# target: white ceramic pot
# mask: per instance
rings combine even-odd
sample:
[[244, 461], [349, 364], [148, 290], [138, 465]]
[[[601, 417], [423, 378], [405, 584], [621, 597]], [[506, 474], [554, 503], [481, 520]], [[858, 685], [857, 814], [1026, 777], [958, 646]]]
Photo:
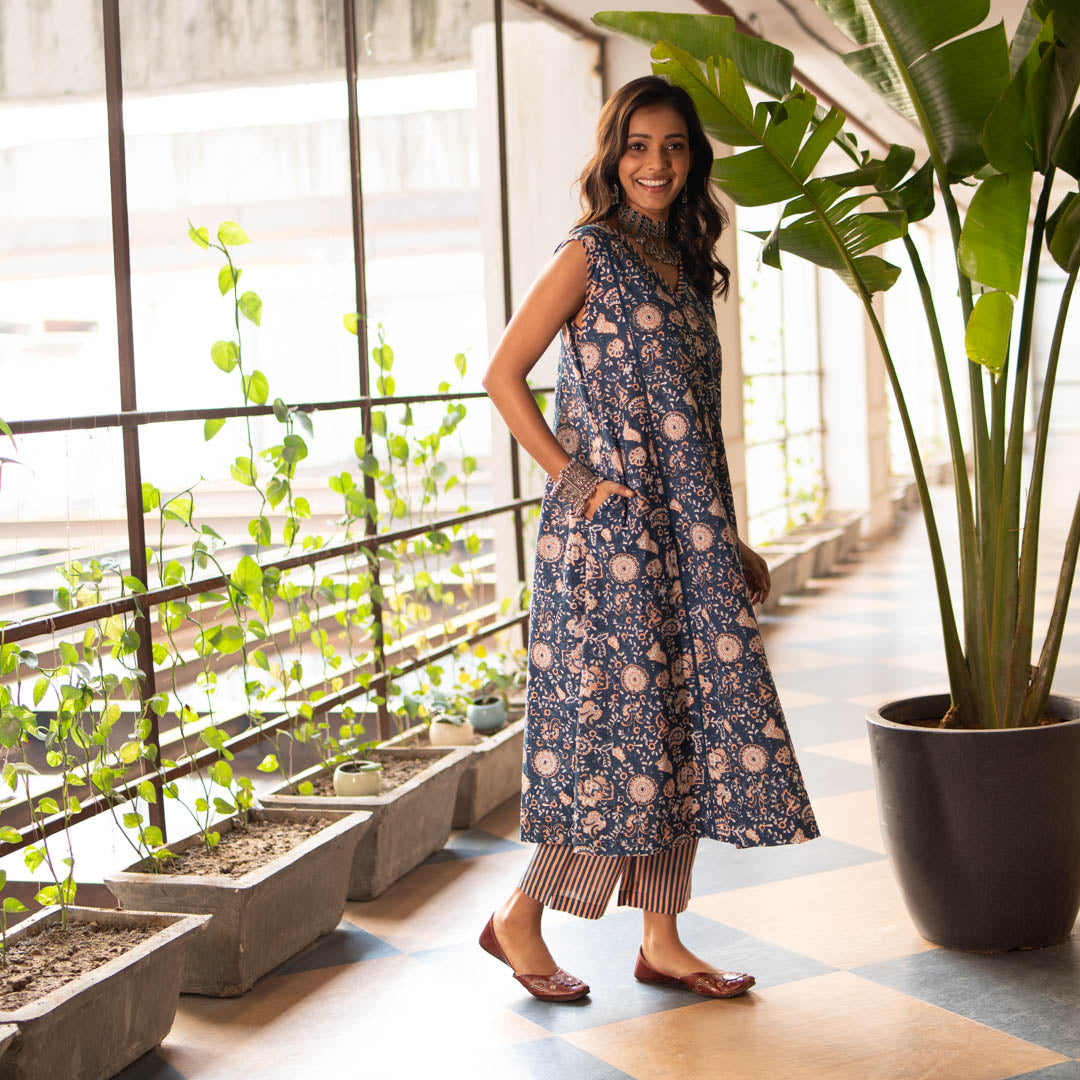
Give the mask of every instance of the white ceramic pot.
[[436, 720], [431, 723], [429, 729], [429, 738], [432, 746], [472, 746], [475, 735], [472, 725], [466, 720], [459, 723]]
[[333, 777], [333, 785], [336, 796], [353, 797], [380, 795], [382, 783], [382, 764], [366, 760], [356, 760], [343, 763], [336, 768]]

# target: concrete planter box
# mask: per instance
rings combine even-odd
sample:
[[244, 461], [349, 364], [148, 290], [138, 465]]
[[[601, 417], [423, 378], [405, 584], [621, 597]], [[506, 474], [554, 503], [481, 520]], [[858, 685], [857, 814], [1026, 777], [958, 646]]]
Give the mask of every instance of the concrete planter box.
[[[321, 806], [318, 811], [333, 821], [289, 851], [261, 867], [239, 877], [150, 873], [131, 868], [105, 877], [105, 883], [123, 907], [211, 914], [212, 918], [187, 955], [180, 990], [215, 996], [236, 996], [251, 988], [257, 979], [338, 925], [344, 912], [349, 871], [356, 844], [371, 825], [369, 814], [336, 812]], [[257, 810], [250, 812], [253, 820], [284, 821], [307, 820], [312, 813], [283, 810]], [[202, 842], [198, 834], [170, 847], [178, 853]], [[236, 825], [233, 817], [214, 826], [223, 833]]]
[[380, 747], [365, 755], [369, 760], [386, 761], [395, 756], [423, 756], [431, 758], [431, 766], [404, 783], [379, 796], [346, 797], [297, 795], [293, 790], [297, 784], [313, 779], [323, 771], [322, 766], [315, 766], [298, 774], [288, 786], [284, 784], [259, 798], [262, 805], [272, 808], [291, 808], [309, 813], [326, 810], [365, 810], [371, 815], [371, 827], [356, 847], [348, 874], [347, 895], [352, 900], [368, 900], [380, 895], [394, 882], [444, 846], [449, 836], [459, 778], [469, 759], [468, 748], [424, 748]]
[[841, 562], [847, 560], [856, 547], [860, 538], [863, 522], [868, 514], [864, 512], [856, 512], [832, 511], [825, 514], [825, 523], [840, 528], [843, 534], [838, 545], [836, 561]]
[[797, 591], [797, 574], [799, 559], [797, 555], [786, 551], [763, 549], [761, 553], [768, 566], [772, 586], [768, 595], [763, 603], [756, 605], [756, 610], [764, 612], [772, 612], [778, 607], [782, 596]]
[[[454, 828], [470, 828], [496, 808], [521, 791], [525, 720], [519, 717], [494, 734], [467, 748], [468, 761], [460, 776], [452, 822]], [[389, 740], [385, 746], [411, 746], [422, 747], [428, 745], [426, 726], [418, 725]]]
[[[185, 954], [209, 921], [209, 916], [72, 907], [68, 909], [69, 921], [125, 926], [154, 926], [158, 932], [134, 948], [44, 996], [17, 1009], [0, 1013], [0, 1035], [8, 1040], [0, 1058], [0, 1079], [14, 1080], [106, 1080], [163, 1041], [172, 1025], [177, 1006]], [[60, 922], [60, 908], [50, 908], [29, 917], [8, 933], [9, 943], [29, 935], [42, 926]]]
[[812, 541], [814, 545], [813, 577], [821, 577], [827, 574], [838, 560], [841, 542], [844, 536], [844, 529], [825, 523], [811, 523], [798, 527], [792, 536]]

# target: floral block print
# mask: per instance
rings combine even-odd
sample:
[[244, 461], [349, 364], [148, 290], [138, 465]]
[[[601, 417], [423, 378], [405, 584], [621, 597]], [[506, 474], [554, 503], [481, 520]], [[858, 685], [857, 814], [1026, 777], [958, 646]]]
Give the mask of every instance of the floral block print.
[[624, 237], [600, 223], [570, 233], [586, 250], [589, 277], [583, 326], [564, 326], [555, 397], [555, 435], [568, 453], [602, 476], [633, 488], [634, 498], [609, 493], [590, 519], [572, 513], [545, 488], [538, 534], [530, 622], [521, 820], [523, 841], [572, 845], [574, 851], [600, 855], [643, 855], [665, 850], [690, 837], [709, 837], [743, 847], [804, 842], [819, 835], [749, 598], [738, 546], [734, 505], [720, 425], [720, 351], [710, 302], [683, 276], [674, 292]]

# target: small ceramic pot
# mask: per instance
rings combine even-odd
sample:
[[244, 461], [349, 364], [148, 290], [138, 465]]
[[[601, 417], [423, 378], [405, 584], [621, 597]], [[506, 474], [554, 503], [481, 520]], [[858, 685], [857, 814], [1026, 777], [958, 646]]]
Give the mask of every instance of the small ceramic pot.
[[472, 724], [467, 720], [457, 723], [439, 720], [434, 720], [429, 727], [429, 738], [432, 746], [453, 746], [472, 745], [474, 741], [474, 730]]
[[473, 702], [469, 707], [467, 713], [468, 720], [475, 731], [481, 734], [490, 734], [496, 732], [506, 723], [507, 715], [506, 703], [499, 697], [494, 697]]
[[333, 778], [334, 795], [346, 797], [356, 797], [377, 795], [381, 793], [382, 779], [382, 767], [381, 763], [365, 760], [355, 760], [342, 763], [335, 770]]

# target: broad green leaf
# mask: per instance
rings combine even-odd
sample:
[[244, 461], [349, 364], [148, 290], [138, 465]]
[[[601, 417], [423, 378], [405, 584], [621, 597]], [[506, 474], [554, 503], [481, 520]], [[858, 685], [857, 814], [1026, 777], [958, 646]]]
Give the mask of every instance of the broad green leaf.
[[8, 913], [21, 913], [26, 911], [27, 909], [21, 901], [14, 897], [6, 897], [3, 901], [3, 910]]
[[984, 122], [1010, 80], [1008, 45], [1002, 24], [975, 31], [989, 11], [989, 0], [841, 0], [818, 0], [820, 8], [862, 48], [844, 56], [844, 62], [874, 88], [887, 102], [921, 126], [933, 155], [941, 161], [952, 181], [976, 172], [986, 160], [979, 140]]
[[123, 816], [123, 824], [125, 828], [132, 829], [138, 828], [143, 823], [143, 816], [136, 812], [126, 812]]
[[147, 513], [157, 508], [160, 503], [160, 493], [159, 489], [149, 482], [142, 482], [142, 490], [143, 512]]
[[139, 759], [141, 752], [141, 746], [136, 740], [128, 740], [119, 748], [118, 755], [121, 761], [126, 764], [132, 764]]
[[1055, 44], [1046, 50], [1030, 82], [1030, 96], [1032, 112], [1032, 138], [1034, 147], [1036, 168], [1041, 172], [1045, 172], [1060, 136], [1067, 122], [1080, 80], [1080, 57], [1072, 51]]
[[218, 239], [224, 244], [229, 245], [241, 245], [249, 242], [249, 238], [244, 229], [235, 222], [226, 219], [219, 224], [217, 232]]
[[45, 861], [44, 856], [40, 848], [31, 846], [25, 849], [23, 859], [28, 870], [32, 873]]
[[204, 441], [209, 441], [222, 429], [226, 422], [224, 418], [209, 418], [204, 423]]
[[218, 286], [220, 292], [223, 296], [233, 288], [235, 283], [239, 281], [242, 271], [234, 268], [227, 263], [220, 268], [218, 276]]
[[214, 343], [211, 348], [211, 356], [215, 365], [225, 372], [231, 372], [236, 366], [239, 356], [238, 345], [232, 341], [221, 340]]
[[33, 702], [35, 706], [39, 705], [41, 701], [49, 690], [50, 682], [46, 677], [42, 676], [36, 680], [33, 690]]
[[302, 437], [294, 434], [290, 434], [285, 436], [283, 440], [283, 450], [282, 455], [285, 461], [290, 464], [294, 464], [302, 460], [308, 456], [308, 450], [305, 442]]
[[209, 247], [209, 233], [207, 227], [199, 227], [189, 226], [188, 235], [196, 245], [205, 250]]
[[157, 793], [152, 781], [148, 780], [142, 780], [138, 787], [138, 795], [148, 803], [153, 804], [157, 803]]
[[254, 370], [251, 375], [242, 377], [242, 386], [246, 401], [259, 405], [266, 404], [269, 392], [268, 381], [265, 375], [259, 370]]
[[249, 535], [261, 546], [269, 546], [271, 542], [271, 529], [269, 521], [264, 515], [260, 516], [250, 521], [248, 527]]
[[1052, 158], [1055, 164], [1061, 169], [1076, 179], [1080, 179], [1080, 106], [1073, 112], [1066, 124], [1053, 153]]
[[602, 11], [593, 16], [593, 22], [651, 45], [659, 41], [671, 42], [701, 62], [719, 56], [734, 60], [747, 82], [779, 98], [790, 92], [794, 58], [790, 51], [765, 40], [736, 32], [733, 17], [698, 14], [668, 14], [644, 11]]
[[250, 596], [258, 594], [261, 590], [263, 579], [263, 571], [251, 556], [244, 555], [231, 574], [230, 580], [237, 589]]
[[261, 321], [262, 306], [262, 302], [258, 294], [252, 291], [246, 291], [240, 297], [238, 301], [238, 307], [241, 313], [256, 325], [260, 325]]
[[266, 755], [258, 765], [257, 770], [263, 772], [275, 772], [279, 767], [278, 760], [275, 755], [271, 753]]
[[343, 318], [344, 325], [347, 331], [357, 336], [360, 316], [359, 313], [353, 313], [346, 313]]
[[216, 783], [224, 787], [228, 787], [232, 784], [233, 772], [231, 766], [225, 760], [218, 760], [213, 765], [210, 772], [211, 779]]
[[247, 486], [254, 486], [257, 479], [257, 470], [252, 459], [242, 456], [236, 458], [235, 462], [230, 468], [230, 475], [238, 482]]
[[993, 289], [1000, 289], [1015, 296], [1020, 291], [1030, 203], [1032, 173], [1015, 172], [1011, 176], [996, 175], [982, 181], [969, 206], [958, 246], [958, 261], [963, 272], [971, 279]]
[[74, 665], [79, 662], [79, 655], [74, 645], [66, 641], [60, 641], [58, 644], [58, 649], [62, 660], [65, 664]]
[[244, 632], [238, 625], [230, 624], [221, 628], [221, 633], [214, 639], [213, 646], [219, 651], [226, 654], [238, 651], [242, 648], [244, 641]]
[[0, 829], [0, 841], [11, 844], [18, 844], [22, 842], [22, 838], [19, 832], [11, 826], [2, 826]]
[[1047, 222], [1046, 232], [1049, 251], [1055, 262], [1068, 273], [1072, 272], [1080, 261], [1080, 196], [1075, 192], [1069, 192]]
[[56, 800], [51, 797], [44, 797], [37, 803], [37, 812], [46, 815], [52, 815], [59, 813], [59, 806]]
[[968, 359], [986, 367], [995, 374], [999, 374], [1004, 366], [1012, 320], [1013, 302], [1008, 293], [1001, 291], [990, 291], [979, 296], [968, 322], [965, 335], [965, 347]]

